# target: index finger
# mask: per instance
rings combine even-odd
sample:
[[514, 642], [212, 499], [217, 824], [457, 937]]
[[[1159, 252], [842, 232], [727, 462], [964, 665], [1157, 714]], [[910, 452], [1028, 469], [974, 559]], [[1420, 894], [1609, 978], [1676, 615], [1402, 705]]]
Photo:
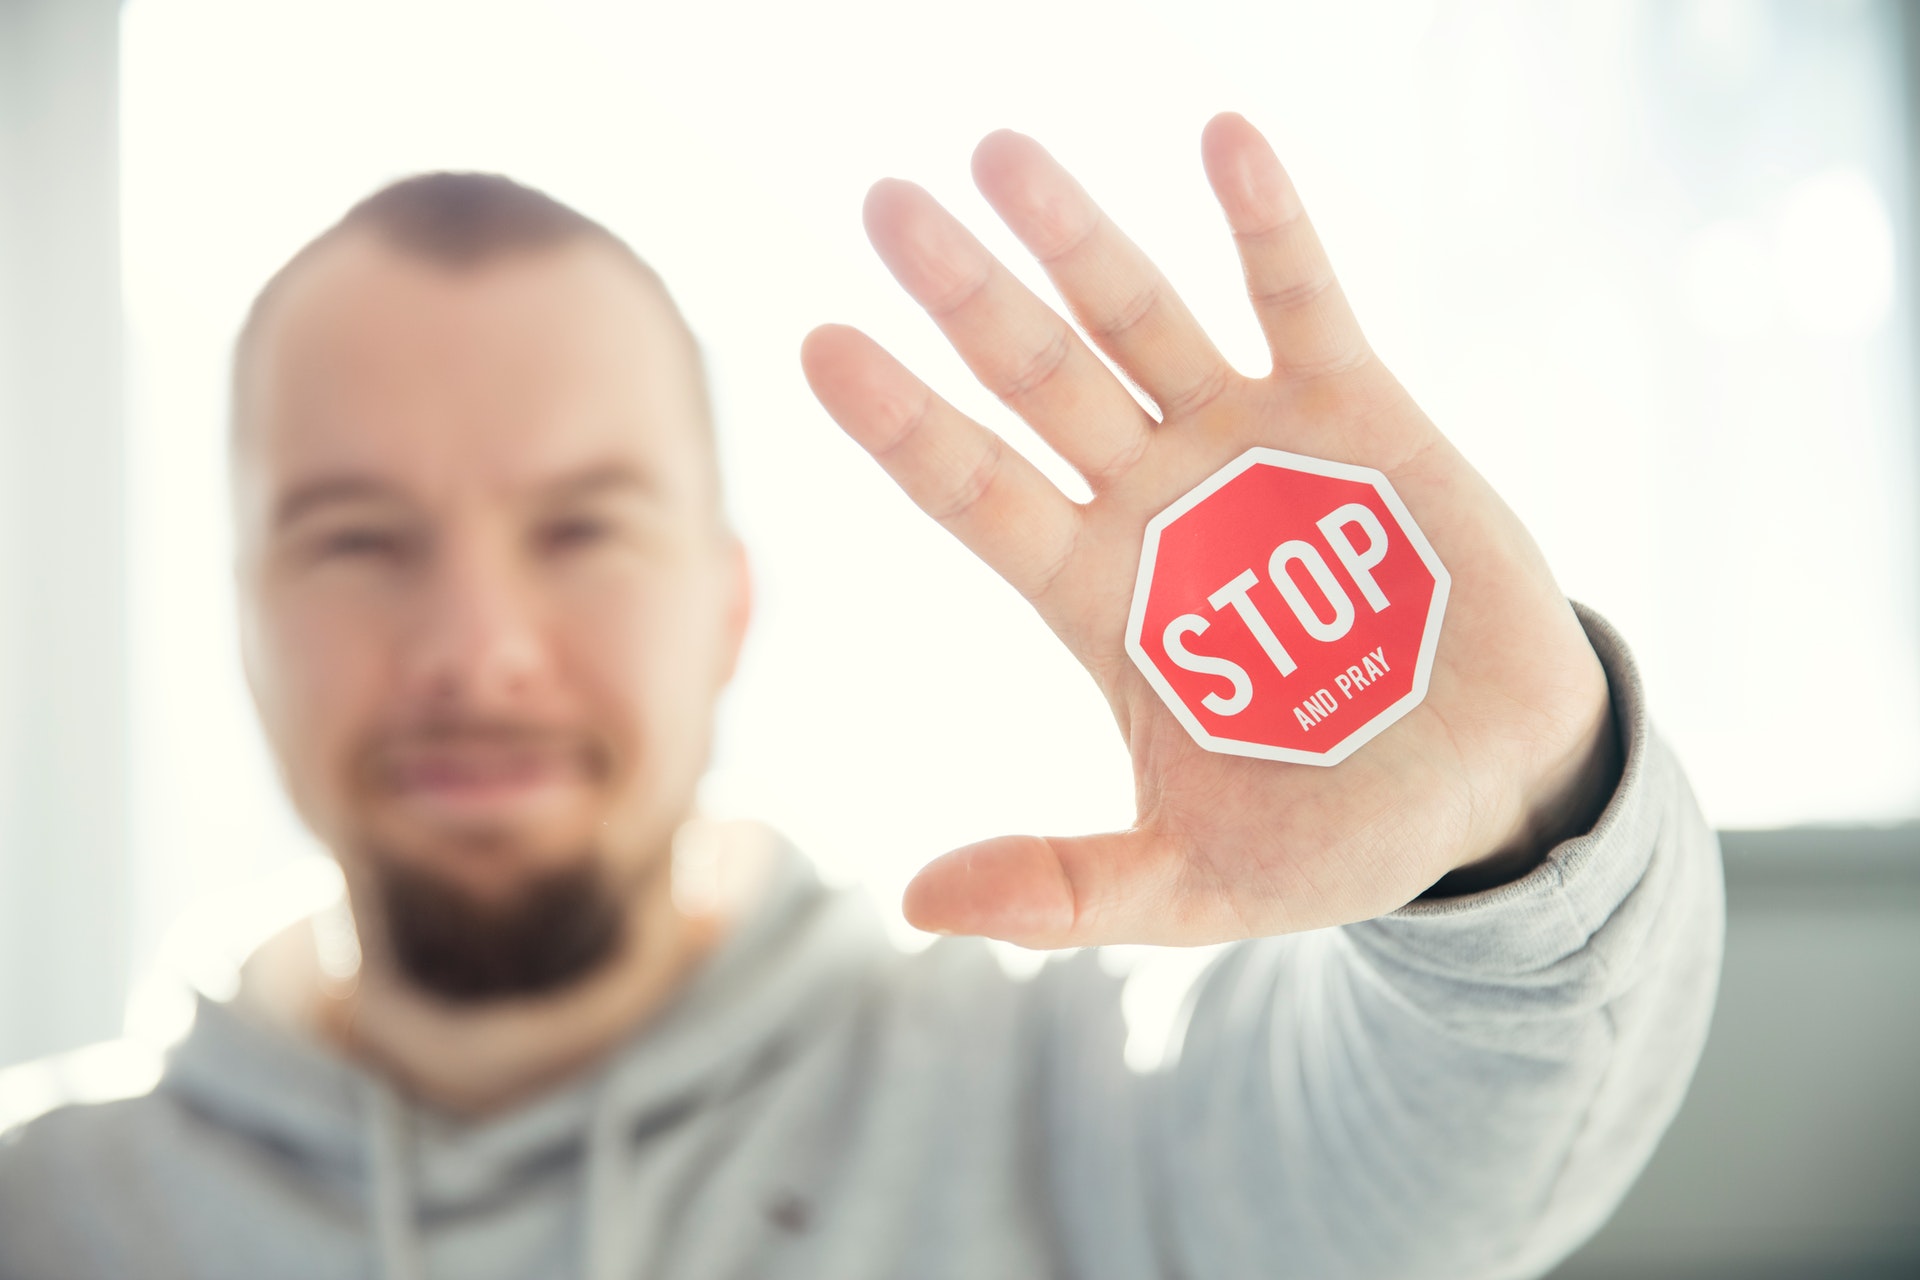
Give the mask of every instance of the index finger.
[[802, 346], [803, 367], [814, 393], [843, 429], [871, 454], [916, 503], [1039, 608], [1077, 544], [1081, 511], [1024, 457], [993, 433], [948, 404], [865, 334], [846, 326], [824, 325], [809, 333]]
[[1251, 300], [1270, 347], [1276, 378], [1296, 382], [1350, 371], [1369, 362], [1372, 354], [1293, 184], [1265, 138], [1245, 118], [1233, 113], [1223, 113], [1209, 122], [1202, 139], [1203, 162], [1239, 248]]

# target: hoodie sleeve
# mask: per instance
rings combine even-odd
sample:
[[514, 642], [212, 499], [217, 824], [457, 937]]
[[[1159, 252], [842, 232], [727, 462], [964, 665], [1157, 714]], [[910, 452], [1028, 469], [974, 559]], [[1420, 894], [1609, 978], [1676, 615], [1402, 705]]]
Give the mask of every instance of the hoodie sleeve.
[[1725, 910], [1717, 845], [1669, 748], [1649, 731], [1638, 674], [1619, 636], [1584, 608], [1579, 616], [1607, 671], [1626, 749], [1620, 786], [1592, 832], [1562, 844], [1523, 879], [1471, 896], [1418, 902], [1365, 924], [1232, 947], [1196, 990], [1178, 1060], [1146, 1092], [1144, 1169], [1173, 1271], [1192, 1277], [1516, 1277], [1538, 1275], [1587, 1239], [1624, 1195], [1677, 1110], [1703, 1045], [1719, 975]]

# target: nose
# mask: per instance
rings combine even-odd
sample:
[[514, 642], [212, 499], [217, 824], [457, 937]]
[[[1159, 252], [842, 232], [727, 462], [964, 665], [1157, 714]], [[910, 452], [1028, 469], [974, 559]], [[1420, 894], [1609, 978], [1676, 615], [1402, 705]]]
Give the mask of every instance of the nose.
[[505, 712], [524, 702], [546, 675], [548, 658], [536, 592], [510, 553], [477, 539], [447, 540], [433, 558], [433, 568], [422, 583], [409, 666], [412, 689], [429, 704], [458, 707], [469, 712]]

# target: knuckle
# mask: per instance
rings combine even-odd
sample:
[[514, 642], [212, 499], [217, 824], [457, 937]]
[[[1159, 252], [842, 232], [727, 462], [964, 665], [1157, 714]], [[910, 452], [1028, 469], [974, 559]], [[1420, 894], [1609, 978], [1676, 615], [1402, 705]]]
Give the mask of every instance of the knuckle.
[[1080, 251], [1090, 243], [1101, 227], [1101, 216], [1087, 209], [1072, 210], [1058, 202], [1047, 202], [1036, 205], [1027, 211], [1025, 231], [1029, 246], [1037, 261], [1044, 267], [1050, 267]]
[[1312, 271], [1307, 277], [1251, 291], [1251, 299], [1256, 309], [1265, 312], [1289, 312], [1312, 305], [1324, 297], [1334, 288], [1336, 281], [1331, 271], [1323, 268]]
[[1214, 365], [1196, 382], [1184, 391], [1169, 398], [1161, 407], [1166, 418], [1186, 417], [1198, 413], [1225, 393], [1231, 381], [1229, 370], [1224, 365]]
[[1281, 380], [1292, 383], [1304, 383], [1352, 374], [1370, 365], [1375, 355], [1370, 346], [1361, 340], [1327, 345], [1314, 354], [1291, 354], [1284, 357], [1276, 353], [1273, 373]]
[[918, 396], [911, 403], [897, 402], [890, 404], [882, 416], [892, 420], [884, 439], [876, 442], [871, 451], [876, 458], [883, 461], [907, 444], [919, 431], [931, 413], [933, 398], [931, 391], [921, 386]]
[[1123, 448], [1115, 455], [1098, 464], [1085, 467], [1082, 473], [1092, 487], [1101, 488], [1117, 483], [1146, 453], [1152, 437], [1146, 430], [1134, 432]]
[[1050, 380], [1064, 364], [1071, 349], [1069, 336], [1064, 326], [1056, 325], [1048, 341], [1040, 348], [1024, 359], [1011, 377], [1003, 380], [994, 390], [996, 395], [1003, 400], [1015, 400], [1027, 396]]
[[963, 517], [981, 502], [993, 487], [1000, 473], [1004, 444], [996, 437], [989, 435], [981, 454], [957, 483], [952, 486], [942, 500], [928, 510], [937, 521], [944, 523]]
[[1291, 236], [1304, 226], [1304, 207], [1297, 197], [1279, 202], [1265, 221], [1256, 226], [1236, 229], [1233, 236], [1244, 246], [1251, 246], [1263, 241], [1279, 239]]
[[1047, 597], [1062, 578], [1067, 568], [1074, 559], [1079, 546], [1083, 526], [1076, 522], [1072, 533], [1049, 562], [1039, 567], [1032, 577], [1033, 586], [1027, 593], [1028, 599], [1038, 606]]
[[992, 278], [992, 267], [982, 263], [972, 271], [959, 277], [952, 283], [930, 294], [923, 303], [924, 309], [936, 319], [945, 318], [960, 310], [984, 293]]
[[1158, 281], [1150, 281], [1118, 307], [1088, 321], [1089, 332], [1100, 341], [1107, 342], [1119, 339], [1137, 327], [1154, 311], [1160, 300], [1161, 289]]

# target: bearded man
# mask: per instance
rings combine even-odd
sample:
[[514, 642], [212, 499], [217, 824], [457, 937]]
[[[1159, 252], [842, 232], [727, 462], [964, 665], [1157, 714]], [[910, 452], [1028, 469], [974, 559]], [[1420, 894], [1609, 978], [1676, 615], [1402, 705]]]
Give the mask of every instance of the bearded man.
[[[1622, 1196], [1680, 1103], [1711, 1013], [1723, 927], [1717, 846], [1647, 711], [1621, 639], [1561, 594], [1533, 540], [1370, 351], [1279, 161], [1245, 120], [1217, 117], [1202, 147], [1274, 359], [1265, 377], [1235, 373], [1147, 260], [1034, 141], [1000, 132], [975, 153], [979, 188], [1057, 284], [1079, 328], [1040, 302], [920, 188], [883, 181], [865, 209], [874, 246], [980, 377], [1086, 479], [1092, 498], [1077, 503], [853, 329], [816, 329], [801, 356], [821, 402], [912, 498], [1027, 598], [1103, 689], [1132, 757], [1139, 816], [1123, 833], [997, 839], [944, 855], [914, 880], [904, 909], [921, 928], [1051, 948], [1223, 942], [1158, 1070], [1127, 1068], [1117, 983], [1085, 949], [1014, 982], [973, 937], [898, 953], [857, 897], [825, 890], [792, 848], [721, 842], [686, 825], [751, 600], [743, 551], [725, 523], [699, 352], [660, 281], [610, 232], [540, 194], [488, 175], [421, 175], [376, 193], [302, 251], [262, 290], [235, 351], [233, 459], [246, 672], [291, 799], [343, 868], [362, 960], [350, 983], [329, 982], [304, 928], [255, 955], [232, 1002], [207, 1001], [150, 1095], [43, 1115], [0, 1145], [0, 1273], [10, 1277], [651, 1276], [1515, 1277], [1540, 1274], [1590, 1234]], [[1128, 659], [1123, 639], [1147, 521], [1255, 445], [1382, 471], [1452, 576], [1425, 701], [1334, 768], [1205, 751]], [[697, 845], [725, 891], [675, 894], [675, 845]]]

